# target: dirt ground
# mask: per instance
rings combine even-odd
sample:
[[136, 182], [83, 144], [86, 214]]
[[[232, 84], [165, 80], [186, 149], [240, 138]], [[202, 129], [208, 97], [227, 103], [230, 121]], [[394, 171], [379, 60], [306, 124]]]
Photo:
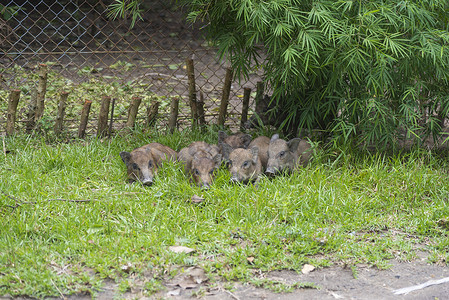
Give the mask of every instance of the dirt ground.
[[[270, 290], [236, 282], [232, 283], [219, 282], [209, 283], [202, 270], [195, 267], [189, 268], [171, 280], [164, 282], [165, 289], [149, 297], [145, 297], [139, 287], [120, 296], [117, 291], [117, 284], [108, 281], [102, 290], [97, 294], [96, 299], [103, 300], [115, 298], [126, 299], [192, 299], [197, 298], [210, 300], [219, 299], [229, 300], [248, 299], [278, 299], [282, 300], [305, 299], [426, 299], [449, 299], [449, 282], [433, 285], [403, 294], [394, 294], [400, 289], [423, 284], [449, 277], [449, 268], [428, 263], [423, 255], [420, 259], [410, 262], [391, 261], [391, 268], [387, 270], [382, 270], [361, 265], [357, 266], [357, 278], [354, 278], [352, 269], [335, 266], [314, 270], [307, 274], [299, 274], [291, 270], [276, 271], [265, 274], [264, 278], [282, 282], [290, 285], [298, 282], [315, 284], [317, 288], [301, 288], [289, 293], [276, 293]], [[74, 295], [67, 299], [90, 299], [90, 296]]]
[[[410, 262], [390, 261], [391, 267], [385, 271], [362, 265], [357, 266], [357, 275], [355, 279], [352, 269], [335, 266], [314, 270], [306, 274], [302, 274], [289, 270], [274, 271], [267, 274], [261, 274], [261, 278], [282, 282], [291, 285], [297, 283], [314, 284], [315, 288], [300, 288], [288, 293], [278, 293], [249, 284], [244, 284], [237, 282], [209, 282], [203, 270], [197, 267], [186, 268], [184, 273], [178, 274], [172, 279], [163, 282], [164, 288], [150, 297], [143, 295], [142, 288], [145, 282], [135, 279], [132, 289], [124, 294], [119, 292], [117, 283], [111, 280], [106, 280], [101, 290], [95, 295], [80, 294], [50, 299], [86, 300], [91, 299], [105, 300], [114, 299], [172, 299], [176, 300], [195, 299], [214, 300], [265, 299], [269, 300], [318, 299], [323, 300], [346, 299], [405, 299], [429, 299], [436, 300], [449, 299], [449, 267], [426, 263], [425, 253], [421, 252], [421, 258]], [[0, 297], [0, 300], [12, 299], [19, 300], [31, 299], [27, 297]], [[415, 289], [405, 293], [399, 293], [401, 289], [415, 287]], [[446, 279], [445, 283], [435, 284]]]

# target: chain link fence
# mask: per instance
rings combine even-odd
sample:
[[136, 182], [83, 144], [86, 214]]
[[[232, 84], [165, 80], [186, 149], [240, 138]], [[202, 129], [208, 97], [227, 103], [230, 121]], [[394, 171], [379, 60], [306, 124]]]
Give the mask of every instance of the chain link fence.
[[[204, 93], [206, 121], [210, 124], [216, 123], [226, 70], [225, 63], [218, 60], [215, 49], [206, 43], [200, 25], [186, 24], [184, 12], [172, 1], [155, 0], [142, 2], [143, 20], [137, 21], [134, 28], [130, 29], [130, 20], [112, 20], [107, 17], [108, 7], [112, 1], [79, 0], [75, 1], [55, 1], [41, 0], [33, 1], [7, 0], [0, 5], [0, 84], [1, 110], [6, 112], [8, 92], [13, 89], [21, 89], [16, 128], [20, 130], [25, 126], [27, 107], [38, 84], [37, 65], [44, 63], [49, 69], [44, 115], [41, 121], [41, 128], [49, 129], [56, 118], [57, 104], [61, 91], [69, 92], [63, 128], [68, 132], [76, 131], [82, 106], [85, 100], [93, 101], [87, 134], [94, 134], [101, 98], [106, 95], [113, 98], [113, 114], [114, 128], [120, 128], [126, 120], [128, 107], [132, 97], [142, 97], [142, 103], [139, 108], [138, 121], [144, 126], [148, 107], [155, 101], [159, 102], [159, 115], [157, 126], [165, 126], [168, 119], [169, 105], [171, 97], [180, 97], [178, 126], [184, 128], [190, 125], [190, 109], [188, 99], [188, 83], [186, 69], [186, 59], [194, 57], [196, 89]], [[247, 81], [232, 81], [226, 124], [234, 128], [239, 127], [243, 87], [249, 87], [255, 92], [256, 82], [262, 80], [256, 70]], [[5, 131], [5, 115], [0, 117], [0, 131]]]

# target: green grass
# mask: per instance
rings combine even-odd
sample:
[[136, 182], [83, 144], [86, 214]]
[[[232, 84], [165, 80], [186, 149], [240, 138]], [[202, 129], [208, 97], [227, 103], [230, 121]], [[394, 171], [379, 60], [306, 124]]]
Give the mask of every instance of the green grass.
[[[214, 184], [208, 192], [190, 185], [177, 162], [164, 165], [152, 187], [126, 183], [125, 168], [118, 154], [152, 141], [158, 141], [177, 150], [194, 140], [216, 141], [216, 133], [211, 127], [208, 132], [176, 132], [173, 136], [155, 132], [146, 133], [136, 132], [131, 136], [101, 140], [93, 139], [47, 144], [43, 139], [20, 136], [5, 138], [8, 154], [0, 153], [0, 190], [11, 197], [0, 194], [1, 225], [0, 230], [0, 295], [26, 295], [39, 298], [86, 291], [94, 294], [99, 290], [104, 279], [110, 278], [119, 283], [119, 291], [125, 292], [133, 282], [126, 279], [131, 275], [152, 274], [145, 285], [145, 293], [150, 294], [162, 288], [161, 279], [175, 275], [183, 267], [196, 265], [204, 268], [211, 280], [240, 280], [282, 291], [295, 288], [258, 280], [254, 270], [268, 271], [278, 269], [301, 270], [305, 262], [321, 268], [338, 262], [354, 267], [360, 262], [386, 269], [389, 259], [409, 260], [415, 258], [417, 249], [428, 251], [430, 261], [444, 263], [448, 262], [449, 238], [448, 175], [449, 165], [447, 156], [418, 151], [390, 155], [362, 153], [338, 149], [317, 149], [316, 158], [308, 167], [289, 176], [262, 179], [258, 187], [229, 184], [230, 176], [226, 170], [219, 170]], [[197, 250], [190, 254], [175, 254], [167, 248], [174, 245], [186, 246]], [[194, 194], [205, 197], [201, 204], [193, 204], [189, 201]], [[71, 202], [66, 200], [89, 200], [82, 202]]]

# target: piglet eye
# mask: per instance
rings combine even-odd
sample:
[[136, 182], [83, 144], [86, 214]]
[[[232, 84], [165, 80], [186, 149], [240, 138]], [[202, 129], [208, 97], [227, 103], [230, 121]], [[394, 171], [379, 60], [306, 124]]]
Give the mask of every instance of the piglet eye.
[[195, 176], [196, 174], [197, 176], [200, 175], [199, 170], [198, 169], [194, 169], [193, 171]]
[[149, 161], [148, 166], [150, 168], [154, 167], [153, 166], [153, 162], [151, 161]]
[[247, 161], [245, 161], [242, 166], [243, 168], [247, 168], [249, 166], [249, 162]]
[[138, 170], [139, 168], [137, 164], [135, 163], [133, 163], [132, 166], [133, 169]]
[[283, 157], [285, 155], [285, 151], [281, 151], [279, 154], [280, 157]]

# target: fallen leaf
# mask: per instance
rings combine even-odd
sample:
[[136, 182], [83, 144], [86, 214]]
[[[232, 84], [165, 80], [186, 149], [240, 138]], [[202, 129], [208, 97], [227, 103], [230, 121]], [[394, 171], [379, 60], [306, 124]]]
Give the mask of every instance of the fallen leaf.
[[181, 291], [181, 289], [177, 289], [175, 290], [174, 290], [167, 292], [167, 296], [179, 296]]
[[254, 260], [254, 257], [247, 257], [247, 261], [251, 264], [253, 264]]
[[203, 202], [205, 199], [197, 195], [193, 195], [191, 199], [191, 201], [193, 204], [197, 204]]
[[121, 270], [126, 273], [130, 273], [132, 265], [129, 263], [121, 266]]
[[449, 220], [445, 219], [447, 218], [441, 218], [443, 219], [439, 219], [437, 222], [437, 224], [441, 227], [445, 229], [449, 229]]
[[305, 264], [303, 267], [301, 272], [304, 274], [307, 274], [313, 271], [316, 268], [313, 265]]
[[170, 245], [169, 250], [176, 253], [187, 253], [187, 254], [195, 251], [195, 249], [190, 248], [183, 246], [171, 246]]
[[208, 277], [206, 276], [205, 272], [202, 268], [196, 267], [193, 267], [186, 269], [185, 273], [179, 274], [175, 277], [172, 283], [166, 284], [169, 286], [178, 286], [182, 288], [183, 289], [191, 289], [195, 288], [202, 283], [208, 281]]

